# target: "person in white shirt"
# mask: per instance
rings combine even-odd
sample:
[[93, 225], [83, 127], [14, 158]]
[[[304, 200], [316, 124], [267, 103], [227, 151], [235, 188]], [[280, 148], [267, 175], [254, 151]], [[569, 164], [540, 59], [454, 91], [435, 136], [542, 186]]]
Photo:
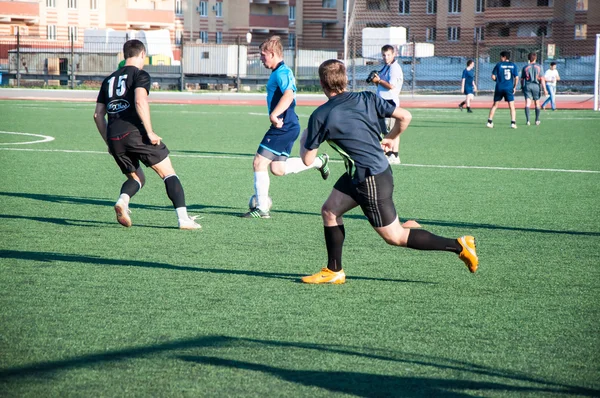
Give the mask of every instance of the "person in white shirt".
[[555, 100], [556, 90], [556, 83], [561, 80], [558, 72], [556, 68], [556, 63], [551, 61], [550, 67], [545, 73], [544, 78], [546, 82], [546, 86], [549, 96], [542, 104], [542, 109], [546, 109], [545, 108], [549, 101], [551, 104], [551, 108], [553, 111], [556, 110], [556, 104]]
[[[377, 85], [377, 93], [380, 97], [398, 108], [399, 106], [399, 96], [403, 82], [403, 73], [401, 67], [395, 58], [395, 48], [391, 45], [384, 45], [381, 50], [384, 66], [371, 81]], [[387, 152], [386, 155], [390, 164], [400, 164], [399, 151], [399, 145], [400, 137], [395, 137], [391, 151]], [[385, 136], [392, 128], [394, 123], [394, 119], [380, 119], [382, 134]]]

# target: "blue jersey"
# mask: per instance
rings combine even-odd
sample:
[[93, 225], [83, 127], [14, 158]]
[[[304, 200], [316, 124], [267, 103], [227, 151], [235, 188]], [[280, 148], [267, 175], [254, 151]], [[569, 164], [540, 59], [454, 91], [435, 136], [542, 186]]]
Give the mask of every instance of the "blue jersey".
[[292, 90], [294, 93], [294, 100], [287, 110], [277, 117], [284, 119], [283, 120], [284, 125], [283, 129], [288, 129], [299, 124], [298, 118], [295, 112], [296, 101], [295, 100], [295, 94], [297, 90], [293, 73], [291, 69], [282, 61], [277, 66], [272, 72], [267, 83], [267, 103], [269, 114], [273, 111], [281, 99], [285, 90]]
[[509, 61], [504, 61], [496, 64], [491, 75], [496, 76], [496, 91], [513, 90], [514, 88], [514, 81], [515, 77], [518, 77], [518, 70], [516, 64]]
[[309, 118], [307, 137], [304, 147], [309, 150], [318, 148], [322, 142], [327, 141], [331, 147], [339, 153], [344, 160], [347, 172], [355, 183], [364, 181], [367, 177], [380, 174], [389, 169], [389, 163], [380, 145], [381, 133], [378, 122], [380, 118], [390, 117], [396, 108], [395, 105], [389, 103], [372, 92], [344, 92], [330, 98], [327, 102], [316, 109]]
[[469, 70], [465, 68], [462, 75], [462, 79], [465, 79], [464, 86], [464, 92], [467, 93], [473, 93], [474, 89], [473, 85], [475, 76], [475, 72], [474, 69]]

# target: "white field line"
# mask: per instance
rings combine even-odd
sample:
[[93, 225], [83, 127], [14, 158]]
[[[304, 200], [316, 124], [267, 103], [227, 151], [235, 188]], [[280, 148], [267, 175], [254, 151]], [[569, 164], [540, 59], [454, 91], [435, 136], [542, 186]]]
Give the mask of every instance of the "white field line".
[[[408, 164], [404, 163], [395, 167], [408, 167], [431, 168], [458, 169], [474, 169], [485, 170], [508, 171], [524, 171], [543, 172], [566, 173], [577, 173], [600, 174], [600, 170], [583, 170], [563, 169], [541, 168], [510, 167], [490, 166], [476, 166], [454, 165], [438, 165], [416, 164]], [[6, 148], [0, 147], [0, 150], [13, 151], [44, 152], [71, 153], [108, 155], [108, 151], [91, 151], [77, 150], [55, 149], [41, 149], [19, 148]], [[242, 156], [214, 155], [195, 155], [171, 153], [170, 156], [180, 158], [220, 159], [232, 159], [245, 160], [252, 159], [254, 155]], [[329, 160], [335, 163], [344, 163], [340, 160]]]

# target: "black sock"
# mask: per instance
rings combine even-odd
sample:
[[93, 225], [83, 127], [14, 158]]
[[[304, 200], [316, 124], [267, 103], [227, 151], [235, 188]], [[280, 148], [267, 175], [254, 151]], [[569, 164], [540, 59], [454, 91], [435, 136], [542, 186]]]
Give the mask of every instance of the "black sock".
[[399, 152], [393, 152], [391, 153], [397, 157], [399, 156]]
[[343, 224], [331, 227], [324, 226], [324, 232], [326, 245], [328, 256], [328, 263], [327, 268], [332, 271], [337, 272], [342, 270], [342, 250], [345, 237], [345, 229]]
[[460, 107], [464, 106], [466, 102], [464, 101], [459, 104]]
[[513, 124], [516, 124], [516, 121], [512, 120], [511, 122], [511, 126]]
[[389, 151], [384, 154], [389, 157], [389, 156], [393, 154], [393, 152], [391, 151]]
[[488, 118], [488, 123], [492, 123], [493, 121], [493, 120]]
[[540, 113], [541, 109], [539, 108], [535, 108], [536, 123], [538, 120], [539, 122]]
[[172, 201], [174, 208], [178, 208], [185, 207], [185, 197], [183, 188], [179, 179], [177, 175], [170, 175], [165, 178], [164, 181], [168, 197]]
[[525, 109], [526, 121], [529, 122], [530, 120], [530, 109], [529, 107], [525, 107]]
[[456, 239], [451, 239], [438, 236], [424, 230], [411, 229], [407, 241], [407, 247], [412, 249], [421, 250], [427, 250], [450, 251], [458, 254], [462, 251], [462, 247]]
[[468, 105], [467, 110], [470, 111], [471, 109], [470, 105], [469, 107]]
[[134, 196], [140, 189], [140, 183], [136, 180], [132, 178], [128, 178], [123, 184], [121, 188], [120, 194], [127, 194], [130, 198]]

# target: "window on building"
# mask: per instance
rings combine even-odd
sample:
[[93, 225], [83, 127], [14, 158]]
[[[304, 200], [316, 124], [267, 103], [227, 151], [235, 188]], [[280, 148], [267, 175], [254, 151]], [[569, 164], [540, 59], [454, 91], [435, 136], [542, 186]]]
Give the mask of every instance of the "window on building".
[[484, 41], [484, 27], [475, 27], [474, 32], [474, 41]]
[[511, 5], [511, 0], [487, 0], [487, 6], [488, 8], [493, 7], [510, 7]]
[[475, 11], [478, 13], [484, 12], [485, 10], [485, 0], [476, 0], [475, 9], [476, 7]]
[[288, 38], [288, 46], [290, 49], [294, 49], [296, 45], [296, 34], [294, 33], [289, 33]]
[[322, 24], [322, 26], [321, 37], [324, 38], [326, 37], [326, 24]]
[[219, 31], [217, 32], [216, 33], [216, 43], [218, 44], [222, 44], [223, 40], [223, 32]]
[[46, 7], [53, 8], [57, 7], [56, 6], [56, 0], [46, 0]]
[[296, 20], [296, 6], [289, 6], [289, 20], [292, 21]]
[[577, 0], [576, 3], [576, 11], [587, 11], [588, 9], [588, 0]]
[[399, 14], [409, 14], [410, 12], [410, 0], [399, 0]]
[[537, 0], [537, 6], [543, 6], [547, 7], [552, 5], [552, 0]]
[[222, 17], [223, 15], [223, 3], [221, 2], [217, 2], [214, 7], [215, 13], [216, 13], [216, 17]]
[[90, 0], [90, 10], [97, 10], [97, 0]]
[[175, 0], [175, 8], [174, 10], [176, 15], [182, 15], [183, 13], [182, 0]]
[[175, 44], [177, 45], [181, 45], [183, 41], [183, 34], [184, 34], [183, 30], [176, 30], [175, 35]]
[[575, 39], [579, 40], [588, 38], [587, 37], [587, 24], [576, 24], [575, 27]]
[[461, 11], [461, 0], [449, 0], [448, 3], [449, 7], [448, 12], [451, 13], [460, 13]]
[[389, 10], [389, 0], [367, 0], [367, 10]]
[[501, 27], [498, 32], [498, 36], [501, 37], [509, 37], [510, 35], [510, 28], [508, 27]]
[[197, 9], [198, 12], [201, 17], [206, 17], [208, 14], [208, 2], [206, 1], [200, 1], [199, 5]]
[[273, 15], [273, 8], [271, 7], [267, 7], [267, 15]]
[[448, 41], [459, 41], [460, 39], [460, 27], [448, 27]]
[[68, 0], [67, 3], [68, 8], [71, 9], [76, 9], [77, 7], [77, 0]]
[[437, 12], [437, 0], [427, 0], [427, 5], [426, 10], [427, 14], [436, 14]]
[[430, 27], [426, 28], [426, 41], [429, 42], [435, 42], [436, 40], [436, 28], [434, 27]]
[[77, 41], [78, 39], [78, 30], [77, 26], [69, 26], [68, 29], [68, 36], [69, 40]]
[[48, 25], [47, 28], [47, 39], [50, 40], [56, 40], [56, 25]]
[[199, 34], [199, 38], [202, 44], [203, 43], [208, 43], [208, 32], [206, 31], [200, 31]]
[[325, 8], [336, 8], [336, 0], [322, 0], [322, 7]]

